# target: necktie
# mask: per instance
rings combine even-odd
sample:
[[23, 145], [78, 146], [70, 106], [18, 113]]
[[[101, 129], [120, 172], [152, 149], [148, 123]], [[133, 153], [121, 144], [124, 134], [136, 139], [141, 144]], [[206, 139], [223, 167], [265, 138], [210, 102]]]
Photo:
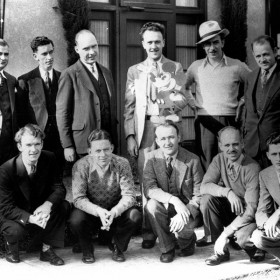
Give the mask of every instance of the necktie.
[[1, 72], [0, 73], [0, 87], [2, 87], [4, 83], [4, 78]]
[[166, 161], [167, 163], [166, 174], [167, 172], [168, 178], [170, 178], [173, 171], [172, 163], [173, 159], [172, 157], [168, 157]]
[[45, 86], [46, 84], [47, 89], [50, 89], [51, 82], [50, 78], [49, 73], [50, 72], [46, 71], [45, 82]]
[[36, 165], [30, 165], [30, 174], [32, 174], [36, 173]]
[[231, 163], [229, 166], [229, 174], [232, 179], [235, 180], [237, 176], [237, 174], [233, 164]]
[[92, 73], [96, 79], [97, 81], [98, 79], [98, 72], [96, 67], [95, 66], [97, 65], [93, 64], [91, 67]]
[[267, 82], [268, 76], [269, 71], [268, 70], [264, 70], [261, 77], [261, 83], [263, 88], [265, 86]]

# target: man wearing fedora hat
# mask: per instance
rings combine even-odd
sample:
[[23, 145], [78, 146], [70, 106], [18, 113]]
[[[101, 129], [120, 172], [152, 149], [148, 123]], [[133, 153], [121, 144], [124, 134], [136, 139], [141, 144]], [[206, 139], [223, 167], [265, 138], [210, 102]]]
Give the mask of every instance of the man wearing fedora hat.
[[[221, 29], [217, 21], [208, 21], [201, 24], [199, 28], [199, 34], [201, 39], [197, 44], [202, 46], [206, 54], [206, 58], [195, 61], [190, 66], [186, 74], [187, 78], [186, 87], [189, 89], [188, 94], [188, 103], [191, 108], [197, 112], [197, 118], [195, 124], [197, 148], [199, 152], [203, 166], [206, 170], [214, 157], [218, 152], [218, 143], [217, 134], [219, 130], [228, 125], [234, 126], [238, 126], [237, 120], [239, 119], [241, 106], [245, 101], [239, 99], [239, 85], [245, 81], [245, 78], [250, 70], [246, 64], [236, 59], [229, 58], [224, 54], [223, 49], [226, 37], [229, 33], [229, 29]], [[196, 99], [191, 92], [191, 87], [194, 82], [196, 85]]]

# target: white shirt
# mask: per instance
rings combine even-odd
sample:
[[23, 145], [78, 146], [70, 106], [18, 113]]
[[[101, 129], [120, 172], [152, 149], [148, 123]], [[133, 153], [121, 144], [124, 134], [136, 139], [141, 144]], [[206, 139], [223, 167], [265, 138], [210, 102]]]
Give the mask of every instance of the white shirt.
[[[277, 65], [277, 63], [275, 63], [271, 68], [267, 70], [268, 72], [267, 77], [267, 81], [269, 79]], [[266, 71], [262, 69], [261, 72], [262, 77], [264, 75], [264, 71]]]
[[46, 81], [46, 74], [48, 71], [49, 75], [49, 77], [52, 82], [53, 80], [53, 67], [51, 70], [47, 71], [46, 71], [42, 69], [39, 67], [40, 74], [43, 80]]
[[[82, 62], [85, 67], [91, 72], [96, 79], [97, 81], [99, 77], [98, 74], [98, 70], [96, 64], [96, 62], [95, 62], [91, 65], [87, 64]], [[94, 72], [93, 70], [94, 68]]]

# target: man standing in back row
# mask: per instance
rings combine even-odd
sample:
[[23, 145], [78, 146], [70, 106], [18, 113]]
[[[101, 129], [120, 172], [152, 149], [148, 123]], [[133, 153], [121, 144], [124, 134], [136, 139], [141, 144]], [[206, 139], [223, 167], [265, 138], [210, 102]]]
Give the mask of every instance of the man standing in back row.
[[98, 52], [98, 44], [95, 36], [90, 30], [81, 30], [76, 34], [75, 41], [76, 45], [75, 50], [78, 54], [80, 58], [77, 62], [63, 71], [59, 81], [59, 86], [56, 103], [56, 114], [60, 137], [61, 142], [64, 149], [64, 156], [67, 161], [72, 162], [76, 160], [77, 156], [81, 157], [87, 154], [88, 145], [87, 144], [87, 138], [91, 131], [95, 129], [103, 129], [109, 132], [114, 140], [115, 145], [117, 142], [117, 131], [116, 108], [115, 96], [113, 80], [111, 72], [106, 68], [97, 62]]
[[63, 176], [63, 171], [64, 159], [63, 150], [60, 142], [56, 119], [56, 105], [55, 105], [58, 88], [58, 81], [61, 73], [53, 68], [54, 58], [54, 45], [52, 40], [44, 36], [38, 36], [33, 39], [30, 45], [33, 52], [33, 58], [37, 61], [38, 65], [35, 69], [19, 77], [19, 90], [18, 94], [21, 102], [18, 109], [19, 113], [19, 126], [21, 127], [29, 123], [36, 124], [43, 130], [46, 136], [44, 140], [44, 149], [55, 153], [56, 159], [58, 162], [57, 166], [61, 177]]
[[[197, 119], [196, 140], [204, 169], [207, 170], [213, 158], [218, 152], [218, 132], [226, 125], [237, 126], [237, 121], [240, 116], [240, 109], [242, 104], [244, 104], [244, 100], [239, 98], [239, 87], [240, 83], [244, 83], [246, 77], [250, 70], [245, 64], [238, 60], [228, 57], [224, 54], [223, 49], [225, 42], [225, 37], [229, 34], [229, 30], [220, 28], [219, 24], [215, 21], [208, 21], [201, 24], [199, 28], [199, 34], [201, 39], [197, 44], [202, 45], [206, 54], [206, 58], [193, 62], [188, 69], [186, 74], [187, 78], [186, 87], [189, 88], [189, 104], [193, 110], [197, 110]], [[196, 85], [196, 100], [191, 93], [191, 87], [194, 82]]]
[[[183, 70], [181, 64], [170, 60], [164, 57], [162, 53], [165, 43], [165, 29], [163, 25], [155, 22], [148, 22], [142, 26], [140, 33], [142, 40], [142, 45], [148, 55], [146, 60], [130, 67], [127, 74], [127, 78], [125, 98], [124, 119], [124, 127], [127, 144], [128, 153], [133, 157], [137, 157], [138, 167], [138, 173], [141, 184], [144, 163], [147, 153], [156, 148], [154, 131], [157, 126], [165, 122], [169, 118], [159, 114], [159, 105], [157, 97], [157, 89], [152, 81], [151, 76], [159, 77], [164, 71], [164, 66], [168, 65], [172, 65], [173, 70], [172, 74], [175, 75], [183, 74]], [[156, 237], [154, 235], [144, 211], [143, 222], [143, 240], [142, 247], [148, 249], [154, 246]], [[181, 100], [176, 103], [178, 109], [182, 109], [187, 105], [184, 87], [180, 87], [179, 91]], [[145, 196], [143, 194], [143, 208], [146, 203]]]

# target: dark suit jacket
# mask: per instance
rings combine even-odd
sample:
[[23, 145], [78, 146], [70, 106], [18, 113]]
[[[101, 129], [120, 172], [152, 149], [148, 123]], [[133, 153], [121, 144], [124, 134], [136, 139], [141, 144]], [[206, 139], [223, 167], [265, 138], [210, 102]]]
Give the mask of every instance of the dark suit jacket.
[[[176, 186], [180, 193], [184, 197], [184, 201], [187, 201], [187, 205], [194, 219], [199, 213], [199, 207], [201, 195], [200, 194], [200, 185], [204, 174], [198, 157], [194, 154], [184, 149], [179, 147], [177, 158], [172, 170], [176, 172]], [[166, 172], [166, 161], [164, 155], [160, 149], [148, 153], [143, 175], [143, 183], [145, 196], [156, 200], [162, 203], [168, 203], [168, 202], [172, 195], [168, 193], [168, 178]]]
[[256, 215], [256, 220], [258, 227], [263, 228], [264, 224], [273, 213], [279, 208], [280, 202], [280, 188], [278, 179], [276, 171], [274, 166], [270, 166], [260, 172], [259, 176], [260, 184], [260, 195], [258, 207]]
[[[79, 59], [77, 62], [63, 71], [59, 81], [59, 86], [56, 103], [56, 111], [57, 123], [63, 148], [74, 147], [79, 155], [87, 153], [87, 139], [91, 131], [95, 129], [100, 129], [101, 122], [100, 103], [96, 90], [85, 68]], [[106, 82], [110, 98], [111, 120], [111, 126], [113, 130], [109, 132], [114, 140], [117, 137], [116, 106], [114, 86], [111, 72], [106, 68], [99, 64], [98, 64], [102, 72]]]
[[[55, 157], [53, 153], [43, 150], [38, 161], [36, 174], [32, 184], [22, 160], [21, 154], [9, 160], [0, 167], [0, 226], [6, 220], [12, 220], [25, 225], [27, 222], [29, 217], [38, 206], [42, 205], [45, 201], [49, 201], [53, 203], [53, 207], [62, 202], [66, 193], [65, 188], [56, 175], [57, 170], [56, 169]], [[34, 195], [34, 190], [36, 190], [36, 199], [31, 200]]]
[[276, 67], [272, 75], [268, 81], [267, 87], [267, 94], [262, 116], [258, 117], [256, 108], [254, 102], [254, 95], [257, 85], [258, 80], [261, 70], [259, 68], [250, 73], [245, 84], [245, 127], [244, 131], [245, 153], [254, 158], [258, 154], [259, 146], [263, 152], [266, 148], [265, 142], [268, 136], [274, 131], [280, 128], [280, 63], [278, 62]]
[[[43, 81], [40, 74], [39, 67], [38, 67], [23, 75], [18, 78], [19, 83], [19, 87], [18, 91], [19, 99], [21, 103], [18, 114], [19, 114], [19, 123], [21, 127], [29, 123], [38, 124], [40, 128], [44, 131], [48, 120], [48, 114], [45, 95]], [[61, 73], [54, 69], [53, 72], [52, 88], [52, 92], [56, 94], [58, 90], [58, 81]]]

